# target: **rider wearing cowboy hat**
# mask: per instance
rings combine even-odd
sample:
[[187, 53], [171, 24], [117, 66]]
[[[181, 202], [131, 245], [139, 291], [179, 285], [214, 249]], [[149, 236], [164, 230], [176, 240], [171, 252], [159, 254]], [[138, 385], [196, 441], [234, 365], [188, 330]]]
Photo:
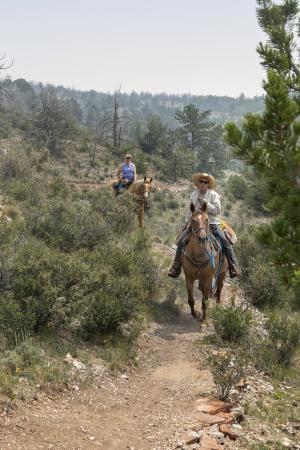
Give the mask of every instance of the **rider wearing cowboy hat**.
[[[200, 211], [205, 202], [207, 205], [207, 213], [211, 232], [220, 240], [223, 252], [228, 262], [229, 270], [231, 278], [235, 277], [241, 273], [232, 246], [227, 239], [220, 225], [221, 220], [220, 217], [221, 209], [220, 196], [214, 189], [216, 185], [214, 177], [206, 173], [197, 173], [193, 175], [193, 182], [196, 188], [192, 193], [189, 202], [194, 204], [196, 211]], [[177, 241], [177, 247], [175, 259], [171, 268], [168, 273], [169, 276], [175, 278], [179, 277], [181, 270], [181, 257], [183, 249], [188, 242], [190, 237], [190, 231], [189, 222], [191, 214], [190, 209], [189, 210], [186, 217], [185, 224]]]

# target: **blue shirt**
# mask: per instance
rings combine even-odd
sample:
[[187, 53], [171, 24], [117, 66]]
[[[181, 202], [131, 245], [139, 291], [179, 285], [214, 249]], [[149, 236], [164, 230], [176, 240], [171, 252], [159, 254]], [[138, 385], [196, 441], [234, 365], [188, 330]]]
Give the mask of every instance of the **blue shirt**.
[[129, 165], [128, 165], [125, 163], [123, 163], [122, 166], [122, 178], [123, 178], [129, 181], [133, 181], [134, 179], [135, 170], [135, 166], [133, 163], [129, 163]]

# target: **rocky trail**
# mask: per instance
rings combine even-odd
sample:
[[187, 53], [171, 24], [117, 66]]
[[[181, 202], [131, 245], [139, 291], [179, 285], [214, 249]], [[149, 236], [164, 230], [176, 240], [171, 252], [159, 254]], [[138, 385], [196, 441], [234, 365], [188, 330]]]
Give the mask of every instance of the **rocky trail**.
[[[266, 425], [249, 417], [240, 425], [240, 419], [244, 419], [243, 410], [239, 405], [225, 404], [214, 398], [215, 388], [206, 360], [207, 347], [202, 342], [203, 337], [211, 332], [212, 328], [200, 330], [199, 322], [193, 320], [185, 303], [179, 318], [172, 322], [150, 323], [139, 339], [138, 366], [128, 368], [126, 372], [115, 375], [99, 362], [94, 368], [94, 375], [82, 383], [74, 384], [59, 392], [41, 390], [26, 401], [19, 401], [17, 409], [0, 415], [0, 450], [33, 450], [44, 449], [89, 450], [97, 449], [110, 450], [219, 450], [248, 449], [247, 440], [260, 442], [263, 449], [276, 447], [264, 447], [263, 444], [276, 435], [286, 448], [300, 448], [291, 442], [281, 430]], [[273, 395], [274, 387], [266, 380], [250, 374], [244, 386], [249, 403], [256, 403], [261, 392]], [[237, 287], [229, 282], [225, 284], [223, 300], [226, 304], [235, 295], [239, 295]], [[70, 362], [79, 373], [85, 370], [85, 365], [70, 357]]]
[[2, 415], [0, 423], [0, 450], [66, 449], [71, 450], [95, 449], [116, 450], [126, 449], [143, 450], [160, 450], [175, 449], [186, 427], [198, 423], [195, 419], [194, 400], [204, 395], [212, 394], [213, 386], [212, 377], [205, 363], [205, 355], [200, 344], [199, 322], [192, 319], [186, 307], [177, 322], [164, 324], [152, 323], [144, 332], [139, 343], [139, 367], [115, 376], [105, 369], [88, 384], [57, 394], [48, 394], [42, 391], [30, 401], [19, 404], [18, 409], [10, 415]]

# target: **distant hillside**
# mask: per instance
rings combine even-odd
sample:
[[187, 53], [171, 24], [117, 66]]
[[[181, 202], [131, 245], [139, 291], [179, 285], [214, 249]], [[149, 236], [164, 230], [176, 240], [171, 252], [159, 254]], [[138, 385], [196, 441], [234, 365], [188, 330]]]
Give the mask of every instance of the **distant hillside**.
[[[179, 95], [155, 94], [145, 92], [139, 93], [133, 92], [129, 94], [125, 93], [121, 93], [119, 97], [120, 102], [120, 106], [132, 124], [136, 121], [141, 121], [145, 120], [152, 114], [157, 114], [165, 124], [172, 128], [176, 126], [176, 122], [174, 116], [177, 109], [181, 109], [187, 104], [191, 103], [201, 110], [211, 110], [214, 120], [222, 124], [229, 120], [240, 121], [244, 114], [248, 112], [258, 112], [263, 110], [264, 102], [263, 97], [246, 98], [243, 94], [236, 98], [225, 96], [199, 96], [188, 94]], [[83, 91], [58, 86], [58, 90], [63, 98], [70, 100], [74, 115], [78, 120], [87, 123], [95, 108], [101, 110], [110, 109], [113, 101], [113, 94], [93, 91], [95, 90]], [[34, 109], [35, 99], [39, 91], [39, 85], [27, 81], [23, 79], [14, 80], [6, 79], [0, 83], [4, 87], [14, 94], [14, 102], [18, 102], [18, 106], [21, 106], [28, 111]]]

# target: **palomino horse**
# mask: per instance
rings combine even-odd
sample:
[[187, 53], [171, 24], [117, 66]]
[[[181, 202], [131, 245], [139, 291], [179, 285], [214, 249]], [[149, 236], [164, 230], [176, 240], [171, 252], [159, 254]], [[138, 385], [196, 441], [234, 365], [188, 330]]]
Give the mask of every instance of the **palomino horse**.
[[[206, 212], [207, 206], [205, 202], [201, 211], [196, 212], [194, 204], [191, 204], [191, 210], [192, 214], [190, 222], [191, 232], [191, 236], [188, 244], [181, 258], [182, 265], [184, 271], [189, 304], [192, 316], [204, 322], [206, 321], [206, 311], [209, 294], [210, 294], [214, 283], [216, 283], [216, 297], [217, 303], [220, 303], [221, 293], [223, 287], [227, 266], [226, 258], [222, 257], [220, 252], [215, 250], [213, 244], [214, 238], [209, 232], [208, 216]], [[202, 293], [202, 317], [194, 310], [194, 295], [193, 297], [194, 283], [197, 279], [199, 282], [199, 288]]]
[[143, 228], [144, 224], [144, 217], [145, 207], [148, 205], [150, 193], [152, 189], [152, 185], [153, 177], [145, 176], [143, 180], [138, 180], [131, 184], [127, 191], [133, 195], [137, 202], [137, 207], [135, 211], [137, 214], [140, 228]]
[[[144, 179], [135, 181], [128, 187], [127, 191], [131, 193], [137, 202], [137, 206], [135, 210], [137, 214], [140, 228], [143, 228], [144, 224], [144, 217], [145, 207], [147, 207], [149, 200], [150, 192], [152, 191], [152, 187], [153, 177], [151, 176], [145, 176]], [[116, 180], [109, 183], [112, 188], [117, 181]]]

